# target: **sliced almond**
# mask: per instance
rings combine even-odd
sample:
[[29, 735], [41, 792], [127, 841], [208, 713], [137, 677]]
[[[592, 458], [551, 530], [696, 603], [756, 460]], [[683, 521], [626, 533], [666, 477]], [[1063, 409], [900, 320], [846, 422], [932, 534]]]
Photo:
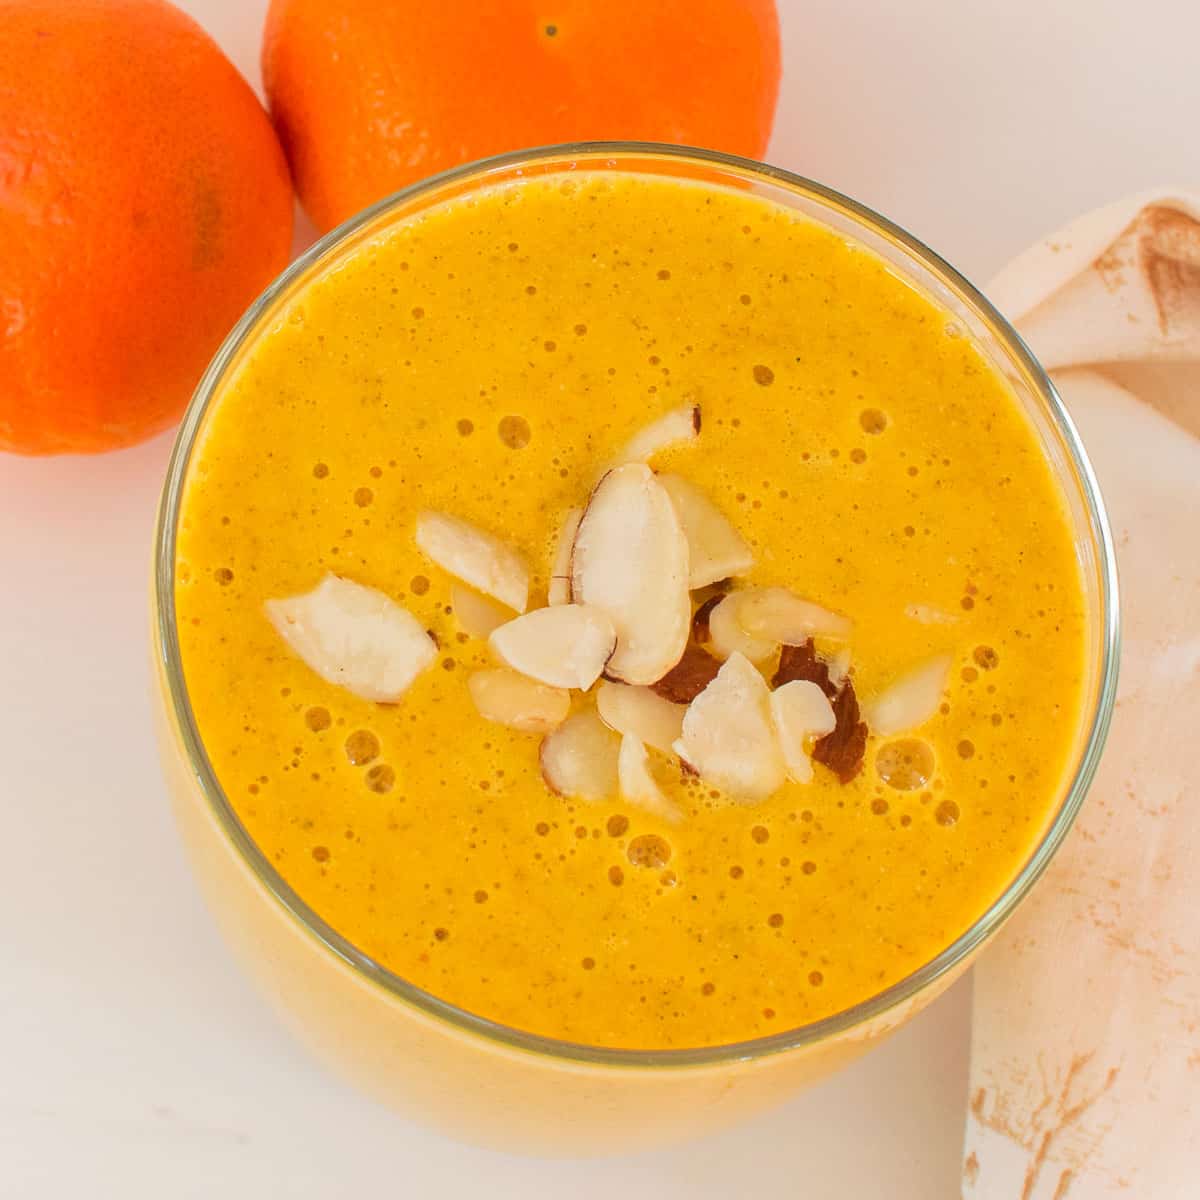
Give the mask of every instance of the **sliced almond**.
[[264, 602], [267, 617], [292, 650], [321, 677], [365, 699], [380, 702], [397, 702], [419, 673], [434, 661], [437, 651], [433, 639], [416, 618], [384, 593], [328, 573], [312, 592]]
[[701, 410], [699, 405], [685, 405], [666, 413], [638, 432], [626, 445], [614, 461], [615, 465], [644, 462], [658, 452], [673, 445], [694, 440], [699, 434], [701, 427]]
[[923, 604], [913, 604], [905, 607], [905, 616], [909, 619], [926, 625], [947, 625], [956, 623], [959, 618], [934, 606]]
[[835, 688], [840, 688], [845, 682], [849, 675], [852, 659], [849, 647], [843, 647], [829, 658], [827, 663], [829, 683]]
[[627, 734], [622, 737], [618, 757], [618, 777], [621, 796], [630, 803], [669, 821], [678, 822], [682, 815], [677, 807], [664, 795], [650, 772], [649, 757], [643, 743], [633, 736]]
[[803, 599], [787, 588], [770, 587], [743, 591], [737, 610], [737, 619], [742, 628], [750, 637], [787, 645], [800, 645], [814, 637], [840, 639], [849, 636], [853, 626], [849, 619]]
[[540, 752], [540, 762], [543, 778], [550, 789], [561, 796], [592, 801], [601, 801], [615, 794], [617, 787], [617, 767], [620, 739], [600, 719], [594, 710], [589, 708], [572, 715], [542, 741]]
[[686, 706], [669, 702], [647, 687], [626, 685], [615, 681], [603, 680], [596, 692], [597, 711], [605, 724], [620, 734], [631, 736], [666, 753], [670, 753], [675, 742], [681, 735]]
[[885, 737], [917, 728], [935, 715], [941, 703], [946, 687], [952, 662], [951, 656], [943, 655], [932, 659], [902, 676], [866, 706], [865, 719], [874, 732]]
[[559, 605], [568, 603], [571, 598], [571, 561], [573, 545], [583, 513], [582, 508], [572, 508], [567, 511], [560, 527], [556, 543], [548, 588], [548, 601], [550, 605]]
[[714, 681], [690, 704], [684, 719], [682, 736], [674, 747], [681, 759], [696, 769], [705, 781], [746, 802], [760, 801], [778, 789], [785, 780], [785, 763], [776, 739], [770, 712], [770, 692], [761, 674], [742, 654], [734, 652], [724, 664]]
[[748, 592], [730, 592], [708, 612], [708, 643], [713, 655], [726, 660], [736, 653], [753, 662], [762, 662], [773, 654], [778, 644], [773, 640], [753, 637], [746, 631], [740, 620], [740, 610]]
[[450, 597], [455, 616], [464, 632], [474, 637], [486, 638], [496, 629], [514, 618], [512, 610], [502, 607], [478, 592], [456, 582], [451, 588]]
[[616, 630], [617, 647], [605, 670], [609, 676], [633, 684], [651, 684], [663, 676], [681, 657], [688, 638], [691, 610], [688, 586], [688, 544], [670, 498], [647, 466], [635, 462], [609, 471], [594, 489], [579, 525], [572, 553], [572, 595], [575, 602], [597, 606], [607, 612]]
[[671, 474], [659, 474], [658, 478], [674, 504], [688, 542], [689, 552], [689, 588], [695, 590], [720, 580], [747, 573], [753, 566], [755, 560], [750, 546], [716, 505], [699, 489], [682, 477]]
[[506, 668], [478, 670], [467, 679], [468, 690], [478, 712], [486, 719], [524, 732], [547, 733], [559, 726], [567, 717], [571, 699], [567, 691], [542, 684]]
[[496, 599], [517, 612], [525, 612], [528, 600], [529, 574], [526, 564], [518, 553], [500, 539], [459, 518], [435, 511], [423, 511], [416, 520], [416, 540], [419, 548], [436, 563], [459, 580]]
[[587, 690], [596, 682], [616, 648], [616, 635], [612, 621], [603, 610], [594, 606], [571, 603], [534, 610], [502, 625], [491, 634], [489, 644], [501, 660], [524, 675], [554, 687]]
[[837, 721], [829, 700], [818, 684], [805, 680], [795, 680], [770, 693], [770, 710], [779, 746], [790, 778], [799, 783], [809, 783], [814, 776], [809, 751], [811, 740], [832, 732]]

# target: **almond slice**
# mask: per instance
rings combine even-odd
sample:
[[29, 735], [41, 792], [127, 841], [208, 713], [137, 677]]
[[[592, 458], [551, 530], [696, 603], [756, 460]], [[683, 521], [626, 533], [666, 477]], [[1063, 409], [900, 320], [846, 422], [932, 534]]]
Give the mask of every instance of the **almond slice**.
[[772, 727], [768, 686], [760, 673], [742, 654], [734, 652], [724, 664], [714, 681], [690, 704], [684, 719], [682, 736], [674, 747], [681, 759], [696, 769], [705, 781], [748, 803], [764, 799], [781, 786], [785, 778], [785, 764]]
[[799, 783], [808, 783], [814, 777], [808, 746], [811, 739], [831, 733], [836, 725], [835, 714], [828, 698], [816, 683], [805, 680], [795, 680], [770, 693], [770, 710], [779, 746], [790, 778]]
[[689, 546], [689, 588], [695, 590], [724, 579], [745, 573], [753, 567], [755, 559], [750, 547], [719, 508], [701, 491], [683, 477], [671, 474], [658, 474], [658, 480], [671, 498], [680, 519]]
[[672, 445], [697, 439], [701, 428], [701, 410], [699, 405], [685, 405], [666, 413], [634, 435], [614, 460], [614, 465], [644, 462], [658, 452]]
[[957, 623], [958, 618], [937, 607], [925, 604], [911, 604], [905, 608], [905, 616], [909, 619], [926, 625], [947, 625]]
[[930, 660], [899, 678], [869, 704], [864, 715], [870, 728], [876, 733], [885, 737], [914, 729], [929, 720], [937, 712], [948, 681], [952, 660], [950, 655], [941, 655]]
[[618, 757], [618, 777], [621, 796], [630, 803], [671, 822], [678, 822], [682, 816], [678, 808], [662, 792], [650, 772], [648, 755], [645, 746], [635, 737], [627, 734], [622, 737]]
[[434, 641], [416, 617], [383, 593], [329, 573], [311, 592], [264, 602], [267, 617], [290, 648], [322, 678], [368, 700], [393, 703], [400, 699], [418, 674], [434, 661], [437, 651]]
[[737, 621], [749, 637], [787, 645], [800, 645], [814, 637], [841, 639], [848, 637], [853, 627], [849, 619], [801, 598], [786, 587], [770, 587], [743, 591], [737, 610]]
[[567, 691], [545, 685], [505, 668], [479, 670], [468, 678], [468, 690], [479, 714], [486, 719], [524, 732], [547, 733], [559, 726], [567, 717], [571, 699]]
[[464, 632], [474, 637], [487, 638], [493, 631], [514, 618], [512, 610], [504, 608], [472, 589], [455, 582], [451, 588], [450, 597], [455, 616]]
[[544, 739], [540, 749], [540, 764], [543, 777], [548, 787], [558, 795], [595, 802], [608, 798], [616, 792], [619, 739], [600, 719], [594, 710], [588, 709], [574, 714]]
[[631, 736], [666, 753], [670, 753], [675, 741], [681, 736], [686, 706], [672, 703], [645, 687], [628, 685], [604, 679], [600, 684], [596, 694], [597, 710], [603, 722], [618, 733]]
[[737, 652], [752, 662], [762, 662], [773, 654], [778, 644], [771, 639], [756, 638], [747, 633], [740, 620], [740, 608], [748, 592], [731, 592], [717, 603], [708, 613], [708, 641], [713, 654], [718, 658], [727, 659]]
[[843, 647], [830, 657], [827, 664], [829, 682], [834, 687], [840, 689], [846, 681], [849, 675], [852, 660], [850, 651], [848, 647]]
[[489, 645], [501, 660], [524, 675], [555, 687], [587, 690], [595, 683], [615, 650], [616, 634], [612, 622], [604, 611], [593, 606], [572, 603], [534, 610], [499, 627], [490, 636]]
[[572, 552], [572, 595], [575, 602], [599, 606], [610, 616], [617, 634], [617, 647], [605, 670], [609, 676], [633, 684], [653, 684], [680, 660], [687, 642], [691, 613], [688, 585], [688, 545], [670, 497], [647, 466], [636, 462], [610, 470], [594, 489], [579, 525]]
[[527, 606], [529, 581], [528, 569], [520, 555], [500, 539], [459, 518], [433, 511], [425, 511], [418, 515], [416, 526], [416, 543], [427, 556], [457, 579], [498, 600], [517, 612], [524, 612]]
[[553, 605], [561, 605], [569, 602], [571, 598], [571, 561], [573, 545], [583, 513], [582, 508], [571, 508], [566, 512], [557, 537], [548, 588], [548, 604]]

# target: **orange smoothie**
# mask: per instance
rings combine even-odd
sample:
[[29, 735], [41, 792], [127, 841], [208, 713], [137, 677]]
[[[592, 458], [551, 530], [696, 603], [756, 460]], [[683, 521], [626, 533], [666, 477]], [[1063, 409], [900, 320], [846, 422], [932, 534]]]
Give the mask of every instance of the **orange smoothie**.
[[[582, 171], [513, 182], [442, 204], [377, 236], [301, 289], [218, 395], [189, 469], [178, 536], [176, 605], [186, 686], [215, 772], [250, 835], [305, 902], [370, 958], [444, 1001], [517, 1029], [588, 1045], [640, 1049], [713, 1046], [785, 1031], [843, 1010], [910, 974], [978, 920], [1029, 856], [1057, 806], [1080, 718], [1085, 657], [1085, 605], [1067, 509], [1032, 428], [1005, 381], [936, 304], [842, 235], [746, 192], [661, 178], [608, 178]], [[616, 665], [633, 646], [608, 581], [614, 549], [598, 534], [558, 553], [569, 511], [593, 521], [614, 466], [659, 503], [672, 481], [703, 496], [741, 547], [729, 576], [686, 588], [687, 654], [704, 658], [705, 690], [675, 692]], [[517, 620], [518, 597], [467, 569], [421, 530], [432, 517], [481, 533], [527, 569], [527, 611], [566, 599], [594, 614], [586, 633], [616, 638], [606, 682], [548, 682], [535, 719], [504, 723], [481, 692], [480, 677], [532, 661], [549, 645], [486, 632]], [[393, 703], [335, 681], [291, 642], [281, 602], [309, 594], [330, 576], [366, 587], [406, 614], [428, 647]], [[589, 724], [588, 754], [607, 784], [571, 790], [547, 765], [547, 743], [575, 717]], [[610, 728], [622, 687], [651, 693], [683, 722], [662, 739]], [[733, 749], [718, 682], [737, 674], [763, 720]], [[630, 442], [662, 416], [695, 411], [695, 428], [629, 456]], [[695, 583], [699, 549], [674, 491], [658, 517], [686, 533], [682, 568]], [[790, 727], [772, 697], [791, 681], [813, 717]], [[585, 549], [599, 564], [583, 589]]]

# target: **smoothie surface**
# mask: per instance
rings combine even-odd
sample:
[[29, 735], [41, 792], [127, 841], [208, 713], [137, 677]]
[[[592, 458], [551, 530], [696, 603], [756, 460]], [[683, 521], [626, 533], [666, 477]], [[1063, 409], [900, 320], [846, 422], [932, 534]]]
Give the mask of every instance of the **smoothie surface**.
[[[437, 997], [500, 1023], [569, 1041], [623, 1048], [694, 1048], [774, 1034], [835, 1013], [900, 980], [947, 946], [995, 901], [1034, 848], [1059, 802], [1080, 717], [1085, 645], [1085, 605], [1065, 502], [1009, 386], [940, 308], [843, 236], [748, 193], [672, 180], [577, 171], [504, 184], [440, 205], [373, 238], [299, 289], [215, 397], [189, 468], [178, 538], [176, 605], [186, 684], [208, 755], [237, 814], [268, 859], [311, 907], [366, 955]], [[539, 774], [539, 737], [482, 721], [466, 690], [468, 674], [492, 663], [485, 641], [465, 635], [451, 606], [452, 579], [416, 548], [413, 522], [424, 507], [454, 514], [506, 539], [532, 566], [531, 604], [544, 604], [553, 545], [564, 510], [579, 504], [614, 451], [660, 413], [689, 401], [703, 407], [702, 436], [651, 461], [703, 488], [753, 546], [758, 563], [742, 583], [782, 586], [853, 619], [852, 678], [864, 705], [903, 672], [943, 652], [954, 658], [943, 710], [912, 734], [933, 752], [929, 784], [902, 791], [883, 782], [876, 758], [893, 740], [870, 736], [864, 771], [844, 786], [827, 768], [755, 805], [736, 804], [657, 767], [686, 819], [671, 825], [617, 799], [590, 805], [552, 795]], [[372, 704], [322, 680], [285, 646], [264, 615], [265, 600], [311, 590], [330, 571], [388, 593], [437, 636], [438, 659], [396, 706]], [[645, 834], [663, 839], [669, 858], [638, 866], [629, 846]]]

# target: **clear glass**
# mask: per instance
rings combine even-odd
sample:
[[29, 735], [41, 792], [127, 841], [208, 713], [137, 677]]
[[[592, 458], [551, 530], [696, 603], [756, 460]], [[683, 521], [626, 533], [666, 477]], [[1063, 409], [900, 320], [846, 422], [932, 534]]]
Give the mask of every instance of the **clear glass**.
[[[904, 1022], [957, 978], [1027, 894], [1068, 832], [1092, 779], [1110, 720], [1116, 687], [1119, 627], [1113, 546], [1098, 487], [1074, 426], [1047, 376], [1011, 326], [965, 278], [899, 227], [830, 189], [775, 168], [738, 158], [671, 146], [603, 143], [524, 151], [466, 166], [414, 185], [366, 210], [321, 240], [269, 287], [233, 330], [202, 378], [183, 421], [168, 470], [157, 526], [152, 600], [158, 724], [164, 764], [183, 834], [207, 897], [239, 955], [301, 1036], [320, 1056], [386, 1102], [457, 1136], [506, 1148], [575, 1154], [629, 1149], [694, 1135], [728, 1123], [831, 1071]], [[1088, 668], [1080, 729], [1058, 807], [1039, 844], [994, 904], [974, 925], [913, 974], [860, 1004], [815, 1023], [742, 1043], [695, 1049], [636, 1051], [572, 1044], [521, 1032], [457, 1008], [380, 966], [335, 931], [294, 892], [243, 828], [209, 762], [184, 683], [174, 609], [175, 544], [183, 488], [194, 444], [225, 379], [293, 292], [381, 230], [446, 199], [522, 175], [581, 170], [661, 175], [752, 191], [833, 228], [885, 259], [896, 273], [946, 308], [1007, 379], [1031, 419], [1068, 502], [1089, 610]]]

